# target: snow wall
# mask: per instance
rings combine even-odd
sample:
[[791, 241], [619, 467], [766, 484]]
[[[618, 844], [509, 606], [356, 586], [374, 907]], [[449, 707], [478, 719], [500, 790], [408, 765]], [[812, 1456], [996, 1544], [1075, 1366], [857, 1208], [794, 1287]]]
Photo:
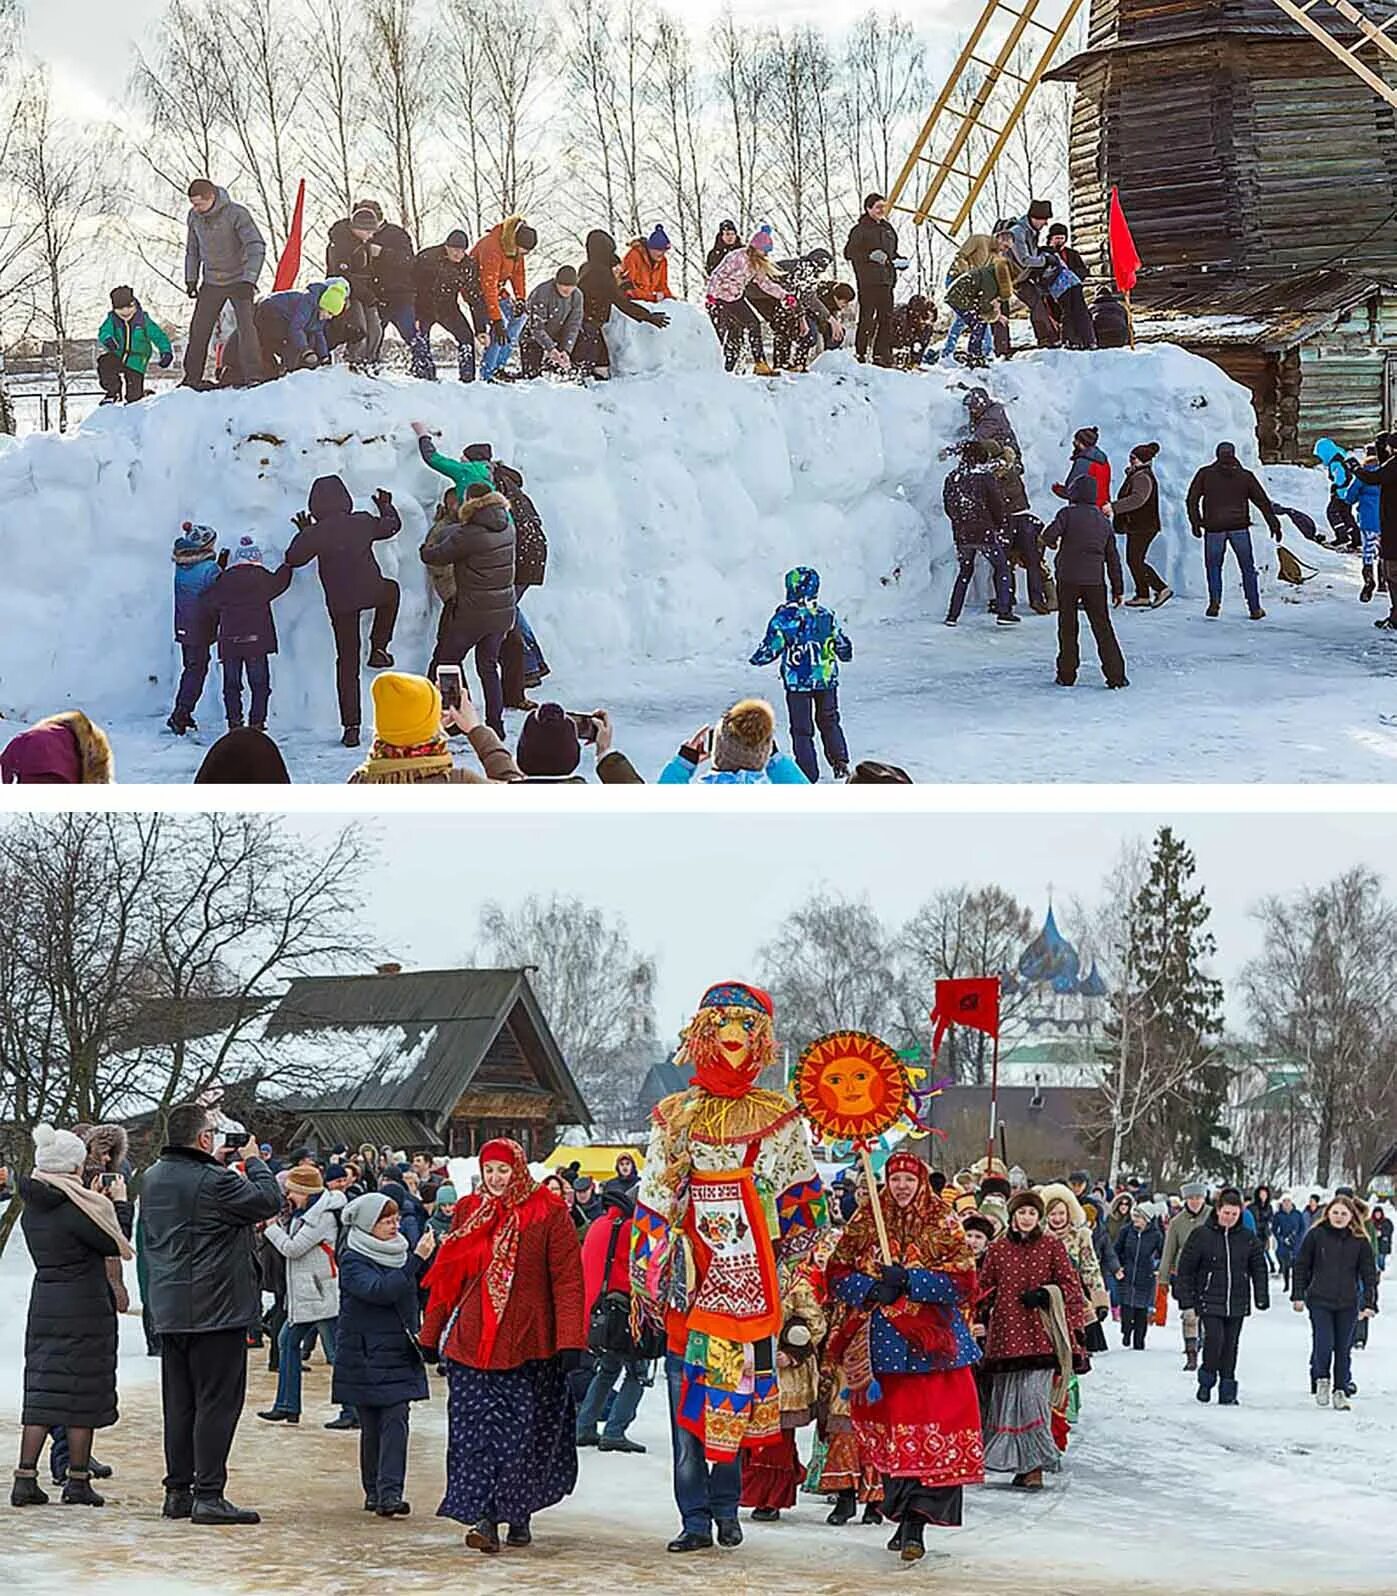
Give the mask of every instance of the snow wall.
[[[811, 563], [822, 572], [825, 598], [859, 630], [874, 623], [939, 625], [955, 568], [937, 450], [965, 434], [964, 391], [980, 380], [1005, 404], [1023, 445], [1028, 488], [1037, 513], [1051, 519], [1075, 428], [1095, 424], [1119, 481], [1131, 445], [1154, 439], [1166, 524], [1151, 560], [1181, 593], [1202, 588], [1202, 563], [1182, 512], [1190, 475], [1225, 437], [1257, 463], [1250, 396], [1212, 364], [1165, 344], [1134, 351], [1026, 352], [978, 377], [956, 366], [912, 374], [861, 366], [845, 353], [826, 354], [811, 373], [766, 379], [725, 375], [707, 318], [694, 306], [675, 304], [667, 331], [622, 321], [612, 337], [617, 378], [588, 388], [549, 380], [493, 386], [359, 376], [340, 368], [299, 374], [248, 392], [177, 393], [93, 414], [74, 435], [0, 439], [0, 714], [23, 721], [76, 703], [109, 718], [168, 714], [179, 657], [172, 640], [172, 540], [184, 520], [213, 525], [226, 545], [251, 532], [275, 564], [314, 477], [340, 474], [364, 509], [376, 486], [391, 489], [405, 526], [398, 539], [378, 545], [380, 564], [404, 589], [394, 653], [401, 668], [425, 668], [437, 612], [417, 551], [445, 482], [422, 464], [409, 423], [421, 419], [437, 430], [445, 453], [483, 439], [523, 473], [550, 535], [548, 584], [526, 599], [563, 693], [599, 702], [619, 683], [644, 683], [646, 662], [746, 658], [761, 635], [790, 565]], [[275, 608], [282, 649], [274, 670], [275, 716], [283, 726], [336, 726], [331, 643], [317, 578], [306, 570]], [[212, 682], [202, 713], [215, 720]]]

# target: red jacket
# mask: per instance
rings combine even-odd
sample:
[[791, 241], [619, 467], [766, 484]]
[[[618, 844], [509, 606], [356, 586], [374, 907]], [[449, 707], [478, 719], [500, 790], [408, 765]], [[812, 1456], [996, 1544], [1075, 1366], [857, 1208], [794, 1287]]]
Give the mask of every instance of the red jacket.
[[982, 1300], [993, 1299], [985, 1346], [985, 1368], [992, 1370], [1056, 1367], [1056, 1358], [1039, 1310], [1022, 1305], [1021, 1292], [1054, 1283], [1062, 1290], [1069, 1331], [1082, 1329], [1090, 1316], [1079, 1278], [1063, 1244], [1040, 1230], [1026, 1242], [1011, 1231], [990, 1245], [981, 1264], [978, 1277]]
[[622, 1228], [616, 1246], [612, 1267], [605, 1289], [629, 1294], [630, 1287], [629, 1259], [635, 1220], [613, 1207], [608, 1207], [587, 1227], [581, 1249], [585, 1303], [589, 1311], [603, 1291], [602, 1278], [612, 1234], [619, 1224]]
[[668, 261], [667, 254], [662, 253], [658, 261], [652, 261], [643, 241], [636, 241], [629, 248], [622, 262], [623, 275], [631, 283], [630, 298], [637, 301], [656, 302], [674, 297], [670, 290], [667, 273]]
[[479, 268], [482, 295], [489, 318], [492, 322], [501, 319], [500, 290], [507, 283], [512, 286], [514, 299], [522, 302], [526, 297], [525, 256], [515, 245], [515, 235], [524, 218], [511, 216], [484, 235], [470, 251]]

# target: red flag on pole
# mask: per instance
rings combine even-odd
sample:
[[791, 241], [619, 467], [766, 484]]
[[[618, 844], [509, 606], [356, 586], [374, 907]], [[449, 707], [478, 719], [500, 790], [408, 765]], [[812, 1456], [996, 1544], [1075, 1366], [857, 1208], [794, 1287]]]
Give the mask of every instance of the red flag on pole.
[[283, 292], [293, 288], [300, 269], [302, 251], [304, 212], [306, 185], [303, 178], [299, 184], [297, 197], [290, 229], [286, 243], [277, 266], [272, 292]]
[[1109, 214], [1109, 245], [1112, 268], [1117, 287], [1122, 293], [1129, 294], [1135, 287], [1141, 262], [1131, 231], [1120, 203], [1117, 189], [1113, 186], [1110, 197]]
[[977, 1029], [997, 1039], [999, 1032], [1000, 1017], [999, 1012], [1000, 983], [998, 977], [937, 980], [935, 1005], [931, 1016], [935, 1024], [932, 1042], [933, 1056], [938, 1052], [946, 1031], [954, 1024]]

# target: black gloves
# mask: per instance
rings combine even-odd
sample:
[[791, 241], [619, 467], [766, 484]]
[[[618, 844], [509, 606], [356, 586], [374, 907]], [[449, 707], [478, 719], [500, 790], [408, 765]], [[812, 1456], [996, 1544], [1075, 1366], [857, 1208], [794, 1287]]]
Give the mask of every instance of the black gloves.
[[198, 285], [191, 283], [186, 283], [186, 296], [192, 300], [198, 298], [199, 290]]
[[884, 1265], [881, 1276], [871, 1289], [865, 1299], [866, 1305], [889, 1306], [905, 1295], [907, 1287], [907, 1270], [899, 1264]]
[[1104, 1321], [1109, 1315], [1110, 1310], [1108, 1306], [1100, 1306], [1095, 1311], [1098, 1322]]
[[1050, 1297], [1047, 1287], [1030, 1287], [1020, 1294], [1021, 1305], [1030, 1309], [1044, 1309], [1050, 1306]]
[[393, 503], [391, 492], [385, 489], [379, 488], [372, 494], [373, 502], [382, 515]]
[[580, 1368], [582, 1360], [582, 1352], [577, 1349], [567, 1349], [557, 1352], [555, 1360], [561, 1372], [567, 1374], [574, 1372]]
[[650, 325], [663, 329], [668, 327], [670, 319], [665, 313], [653, 313], [650, 318]]
[[504, 346], [508, 341], [508, 332], [507, 325], [502, 318], [497, 318], [491, 324], [492, 340], [498, 346]]

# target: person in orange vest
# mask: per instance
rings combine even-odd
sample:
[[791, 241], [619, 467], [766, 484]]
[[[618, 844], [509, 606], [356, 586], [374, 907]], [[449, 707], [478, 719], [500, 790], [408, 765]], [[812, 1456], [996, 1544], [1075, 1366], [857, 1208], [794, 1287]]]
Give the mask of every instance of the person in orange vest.
[[[489, 381], [506, 365], [513, 351], [514, 344], [527, 319], [525, 307], [526, 295], [525, 256], [538, 244], [537, 232], [519, 216], [513, 214], [481, 237], [470, 253], [479, 267], [481, 294], [491, 329], [491, 341], [482, 358], [480, 372], [481, 381]], [[512, 292], [501, 297], [506, 287]]]
[[635, 301], [654, 302], [674, 298], [668, 283], [667, 260], [671, 242], [662, 225], [657, 225], [646, 239], [637, 238], [632, 241], [622, 263], [622, 272], [629, 285], [629, 297]]

